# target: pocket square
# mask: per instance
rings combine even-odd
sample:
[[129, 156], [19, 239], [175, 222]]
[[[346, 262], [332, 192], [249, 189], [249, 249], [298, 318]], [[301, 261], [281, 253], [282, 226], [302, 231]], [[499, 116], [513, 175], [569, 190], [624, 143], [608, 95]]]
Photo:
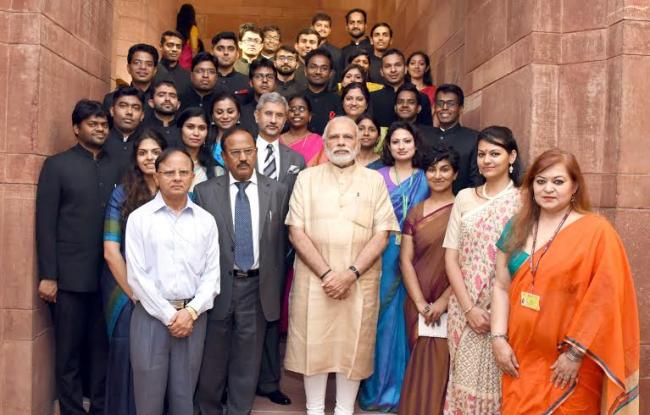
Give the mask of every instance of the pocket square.
[[300, 168], [298, 166], [294, 165], [290, 165], [287, 171], [288, 174], [297, 174], [300, 172]]

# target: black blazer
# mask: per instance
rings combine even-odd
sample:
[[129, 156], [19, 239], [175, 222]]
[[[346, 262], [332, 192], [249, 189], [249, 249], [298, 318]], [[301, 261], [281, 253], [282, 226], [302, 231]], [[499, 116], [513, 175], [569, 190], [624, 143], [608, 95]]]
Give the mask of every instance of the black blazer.
[[[286, 256], [288, 240], [287, 228], [284, 223], [288, 210], [289, 197], [286, 185], [267, 178], [261, 174], [257, 173], [259, 208], [259, 272], [259, 289], [262, 308], [267, 321], [279, 320], [286, 273]], [[209, 319], [220, 320], [225, 317], [232, 301], [235, 237], [232, 217], [229, 186], [231, 175], [227, 174], [207, 180], [194, 188], [194, 196], [197, 204], [212, 214], [216, 221], [219, 233], [221, 280], [221, 290], [214, 302], [214, 306], [209, 313]]]

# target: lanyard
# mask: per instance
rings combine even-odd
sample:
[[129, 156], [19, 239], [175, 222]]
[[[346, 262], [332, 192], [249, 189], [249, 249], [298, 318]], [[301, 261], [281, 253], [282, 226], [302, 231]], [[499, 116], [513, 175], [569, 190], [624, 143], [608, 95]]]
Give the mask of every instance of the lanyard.
[[530, 270], [532, 275], [532, 287], [534, 290], [535, 278], [538, 269], [542, 258], [546, 253], [562, 227], [572, 210], [570, 207], [556, 228], [552, 236], [545, 246], [536, 263], [533, 259], [535, 252], [536, 243], [537, 239], [537, 234], [539, 223], [539, 218], [535, 226], [533, 232], [533, 238], [531, 252], [529, 259]]
[[[395, 175], [398, 187], [400, 190], [402, 202], [403, 211], [402, 212], [402, 216], [400, 220], [400, 229], [404, 222], [408, 212], [409, 204], [409, 196], [405, 192], [403, 188], [400, 188], [401, 184], [398, 173], [396, 167], [394, 167]], [[408, 189], [411, 189], [414, 174], [413, 169], [409, 178], [408, 185]]]

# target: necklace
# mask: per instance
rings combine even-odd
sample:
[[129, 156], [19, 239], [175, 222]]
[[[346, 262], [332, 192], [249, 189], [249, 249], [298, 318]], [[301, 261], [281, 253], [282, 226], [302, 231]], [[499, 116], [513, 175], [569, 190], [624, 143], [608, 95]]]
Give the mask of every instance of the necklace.
[[556, 228], [552, 236], [546, 244], [545, 243], [544, 249], [538, 258], [536, 264], [533, 259], [535, 253], [535, 249], [537, 240], [537, 235], [539, 224], [539, 218], [537, 221], [533, 230], [533, 239], [532, 243], [531, 254], [529, 257], [529, 263], [532, 276], [532, 287], [534, 290], [535, 277], [540, 264], [542, 258], [546, 253], [573, 209], [570, 206], [569, 208]]
[[485, 199], [490, 201], [495, 199], [496, 198], [504, 192], [511, 188], [514, 184], [513, 185], [512, 179], [505, 188], [494, 196], [490, 197], [486, 192], [486, 187], [487, 183], [484, 184], [481, 188], [481, 196]]

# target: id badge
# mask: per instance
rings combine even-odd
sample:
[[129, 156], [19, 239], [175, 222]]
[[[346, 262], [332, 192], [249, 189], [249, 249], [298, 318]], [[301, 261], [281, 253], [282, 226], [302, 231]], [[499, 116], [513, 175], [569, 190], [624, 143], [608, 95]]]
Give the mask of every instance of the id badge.
[[397, 246], [400, 246], [401, 244], [402, 236], [401, 231], [400, 233], [396, 233], [395, 242]]
[[521, 304], [522, 306], [536, 311], [540, 311], [540, 296], [535, 294], [521, 291]]

